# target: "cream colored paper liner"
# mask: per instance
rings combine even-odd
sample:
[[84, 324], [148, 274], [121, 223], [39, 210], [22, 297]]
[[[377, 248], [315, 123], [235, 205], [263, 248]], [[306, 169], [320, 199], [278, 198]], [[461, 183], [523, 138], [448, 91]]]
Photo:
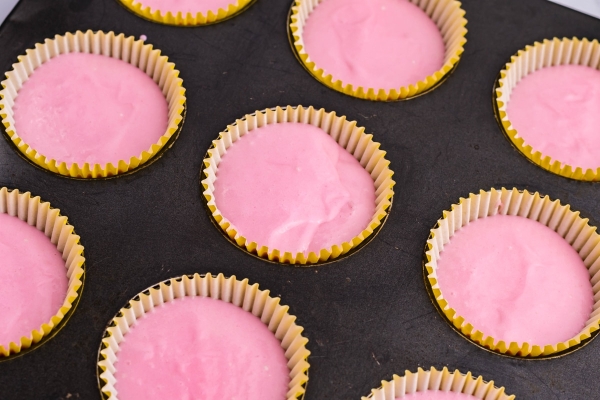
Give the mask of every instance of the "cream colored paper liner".
[[[107, 33], [88, 31], [84, 33], [78, 30], [75, 34], [56, 35], [53, 39], [46, 39], [43, 44], [36, 44], [35, 49], [28, 49], [26, 55], [18, 57], [19, 62], [13, 65], [13, 70], [6, 73], [7, 79], [2, 82], [3, 89], [0, 93], [0, 116], [10, 139], [24, 156], [36, 164], [55, 173], [76, 178], [98, 178], [112, 176], [130, 171], [145, 163], [161, 150], [177, 130], [182, 121], [185, 101], [185, 90], [179, 77], [179, 72], [171, 62], [151, 45], [146, 44], [141, 40], [135, 40], [133, 36], [126, 37], [122, 34], [116, 35], [112, 32]], [[85, 163], [81, 165], [77, 163], [70, 165], [47, 158], [32, 148], [20, 138], [14, 124], [13, 106], [19, 90], [37, 68], [50, 59], [62, 54], [75, 52], [98, 54], [122, 60], [144, 71], [160, 87], [168, 102], [168, 126], [164, 135], [147, 150], [133, 156], [128, 160], [119, 160], [116, 166], [109, 162], [105, 165]]]
[[32, 197], [29, 192], [21, 193], [17, 190], [10, 191], [3, 186], [0, 190], [0, 212], [16, 217], [43, 232], [62, 254], [62, 258], [65, 262], [65, 272], [68, 279], [68, 286], [66, 296], [62, 306], [50, 320], [31, 332], [28, 336], [21, 338], [19, 343], [0, 343], [0, 359], [20, 353], [22, 350], [29, 349], [51, 333], [64, 318], [67, 313], [71, 310], [75, 301], [80, 294], [84, 272], [83, 267], [84, 262], [83, 249], [79, 242], [79, 237], [73, 233], [73, 227], [68, 224], [67, 217], [60, 215], [60, 210], [52, 208], [48, 202], [42, 202], [39, 197]]
[[[214, 219], [232, 240], [249, 252], [272, 261], [293, 264], [311, 264], [332, 260], [344, 254], [364, 241], [380, 225], [390, 206], [395, 182], [392, 179], [393, 172], [389, 168], [389, 162], [385, 157], [385, 152], [379, 149], [380, 144], [372, 140], [372, 135], [365, 133], [363, 127], [358, 127], [356, 121], [347, 121], [345, 116], [339, 117], [333, 112], [327, 112], [323, 109], [287, 106], [259, 111], [238, 120], [219, 135], [218, 139], [214, 141], [204, 160], [204, 173], [206, 177], [201, 183], [204, 190], [203, 194]], [[354, 156], [373, 178], [376, 191], [376, 210], [367, 228], [350, 241], [334, 245], [330, 248], [322, 249], [318, 254], [311, 252], [306, 256], [302, 253], [293, 254], [252, 242], [240, 235], [235, 227], [219, 212], [214, 199], [214, 183], [221, 158], [237, 140], [254, 129], [267, 125], [267, 124], [294, 122], [309, 124], [321, 128], [333, 138], [342, 147]]]
[[442, 81], [442, 80], [457, 64], [464, 50], [467, 32], [465, 14], [460, 2], [455, 0], [409, 0], [420, 8], [437, 24], [442, 36], [446, 47], [446, 51], [443, 66], [433, 74], [420, 81], [408, 86], [393, 89], [353, 87], [351, 84], [342, 82], [314, 63], [304, 49], [303, 36], [303, 29], [312, 11], [323, 0], [296, 0], [292, 10], [290, 26], [293, 39], [293, 46], [298, 56], [305, 67], [318, 81], [335, 90], [351, 96], [369, 100], [386, 101], [400, 100], [414, 97], [431, 89]]
[[[600, 163], [595, 170], [590, 169], [584, 170], [577, 166], [570, 166], [543, 154], [530, 146], [520, 137], [508, 118], [506, 111], [511, 94], [513, 90], [522, 78], [542, 68], [561, 65], [580, 65], [600, 69], [600, 45], [598, 40], [589, 41], [585, 39], [561, 39], [555, 38], [551, 40], [544, 39], [543, 43], [535, 42], [533, 46], [529, 45], [511, 57], [511, 60], [500, 73], [500, 77], [495, 92], [495, 100], [499, 120], [504, 131], [508, 138], [519, 151], [532, 162], [545, 169], [558, 175], [582, 181], [596, 181], [600, 179]], [[563, 133], [569, 136], [569, 131]]]
[[139, 294], [124, 307], [110, 323], [103, 337], [99, 353], [98, 367], [100, 388], [103, 399], [118, 400], [118, 394], [115, 388], [116, 381], [114, 364], [118, 358], [119, 345], [136, 320], [155, 307], [185, 296], [196, 296], [209, 297], [227, 302], [239, 307], [259, 318], [281, 343], [288, 361], [287, 365], [290, 371], [290, 381], [286, 399], [291, 400], [303, 397], [308, 379], [307, 373], [309, 366], [307, 359], [310, 353], [306, 348], [307, 339], [302, 336], [303, 328], [295, 323], [296, 317], [288, 313], [289, 307], [281, 305], [278, 297], [270, 297], [268, 290], [260, 290], [258, 284], [249, 284], [247, 279], [239, 280], [234, 276], [227, 278], [222, 274], [216, 276], [195, 274], [163, 281]]
[[[552, 200], [547, 196], [515, 189], [509, 190], [503, 188], [499, 190], [482, 191], [478, 194], [470, 194], [468, 198], [461, 198], [459, 204], [453, 204], [451, 211], [444, 211], [443, 216], [431, 231], [426, 248], [426, 268], [428, 275], [427, 279], [432, 288], [435, 300], [452, 325], [473, 341], [484, 347], [496, 352], [512, 356], [529, 357], [549, 356], [566, 350], [581, 343], [585, 339], [590, 338], [592, 333], [599, 329], [600, 317], [600, 237], [595, 228], [588, 225], [588, 219], [581, 218], [578, 212], [571, 211], [569, 205], [561, 205], [558, 200]], [[582, 331], [576, 336], [564, 342], [541, 346], [529, 343], [503, 342], [477, 330], [447, 303], [437, 281], [437, 264], [440, 253], [456, 231], [477, 219], [492, 216], [497, 214], [519, 216], [539, 222], [558, 233], [578, 252], [589, 272], [594, 294], [593, 310]]]
[[143, 6], [143, 1], [135, 0], [119, 0], [123, 5], [131, 11], [140, 16], [151, 21], [167, 25], [186, 26], [194, 26], [207, 25], [225, 20], [233, 16], [242, 11], [246, 7], [251, 4], [253, 0], [232, 0], [227, 9], [219, 8], [217, 12], [209, 11], [205, 13], [201, 12], [194, 14], [190, 12], [186, 13], [178, 12], [174, 15], [168, 10], [165, 14], [160, 10], [153, 10], [148, 6]]
[[404, 377], [394, 375], [392, 381], [382, 381], [382, 387], [372, 390], [372, 393], [366, 397], [362, 397], [362, 400], [394, 400], [397, 398], [402, 398], [406, 395], [418, 392], [431, 391], [439, 391], [461, 393], [475, 397], [482, 400], [513, 400], [515, 396], [506, 394], [503, 387], [499, 388], [495, 387], [493, 381], [485, 382], [481, 376], [475, 377], [469, 372], [464, 376], [458, 369], [451, 373], [445, 366], [440, 372], [433, 367], [427, 371], [419, 368], [416, 374], [406, 370]]

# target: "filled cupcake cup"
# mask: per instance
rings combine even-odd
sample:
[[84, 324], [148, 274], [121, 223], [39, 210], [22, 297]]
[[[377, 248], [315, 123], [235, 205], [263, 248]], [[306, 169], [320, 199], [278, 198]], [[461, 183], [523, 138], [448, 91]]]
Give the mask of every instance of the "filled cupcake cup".
[[358, 86], [339, 80], [314, 63], [306, 52], [303, 37], [303, 31], [312, 11], [323, 0], [296, 0], [292, 6], [289, 19], [289, 32], [292, 48], [300, 62], [311, 75], [320, 82], [330, 88], [348, 95], [359, 98], [376, 101], [392, 101], [409, 99], [425, 93], [433, 89], [443, 82], [454, 69], [459, 61], [463, 52], [467, 34], [465, 12], [461, 7], [461, 2], [454, 0], [438, 0], [428, 1], [410, 0], [427, 14], [439, 28], [445, 45], [444, 65], [434, 73], [411, 85], [391, 89], [387, 88], [366, 87]]
[[[452, 205], [451, 211], [444, 211], [443, 216], [432, 229], [425, 248], [424, 271], [427, 288], [436, 308], [456, 331], [476, 345], [499, 354], [521, 358], [548, 358], [562, 356], [580, 348], [597, 335], [600, 324], [600, 259], [600, 235], [596, 232], [596, 228], [589, 225], [588, 220], [580, 217], [579, 212], [571, 210], [569, 205], [563, 205], [557, 200], [552, 201], [549, 197], [514, 188], [510, 190], [503, 188], [499, 190], [481, 191], [477, 194], [471, 193], [468, 198], [461, 198], [459, 203]], [[592, 311], [582, 330], [575, 336], [563, 342], [542, 346], [530, 343], [504, 342], [475, 329], [471, 323], [450, 306], [438, 284], [437, 265], [445, 245], [450, 242], [455, 232], [475, 220], [499, 214], [519, 216], [541, 223], [556, 232], [568, 242], [579, 255], [588, 271], [594, 296]]]
[[77, 305], [83, 289], [84, 267], [83, 247], [79, 241], [79, 237], [74, 232], [74, 228], [68, 222], [67, 217], [60, 215], [60, 210], [52, 208], [48, 202], [41, 201], [39, 197], [32, 197], [29, 192], [21, 193], [17, 190], [9, 190], [4, 186], [0, 190], [0, 213], [4, 213], [21, 220], [43, 232], [62, 255], [65, 265], [65, 273], [68, 279], [67, 290], [63, 303], [50, 320], [35, 329], [27, 336], [21, 337], [20, 342], [0, 343], [0, 361], [19, 355], [36, 348], [57, 333], [67, 321]]
[[501, 130], [518, 151], [533, 163], [548, 171], [561, 176], [582, 181], [596, 181], [600, 179], [600, 163], [596, 169], [583, 169], [575, 165], [569, 165], [542, 153], [529, 145], [517, 132], [507, 115], [507, 107], [514, 89], [523, 78], [543, 68], [562, 65], [577, 65], [600, 69], [600, 44], [598, 40], [557, 38], [547, 39], [542, 42], [536, 42], [515, 54], [501, 71], [494, 90], [494, 108]]
[[[0, 93], [0, 116], [9, 140], [24, 157], [36, 165], [60, 175], [75, 178], [105, 178], [129, 172], [149, 162], [172, 144], [172, 140], [177, 136], [183, 123], [186, 98], [179, 72], [171, 62], [156, 49], [142, 40], [135, 40], [133, 36], [126, 37], [122, 34], [116, 35], [112, 32], [107, 33], [88, 30], [86, 33], [79, 31], [73, 34], [57, 35], [52, 39], [46, 39], [43, 44], [39, 43], [32, 49], [28, 49], [25, 56], [19, 56], [19, 62], [13, 65], [13, 70], [6, 73], [7, 79], [2, 82], [3, 89]], [[161, 90], [167, 101], [168, 107], [168, 122], [166, 131], [151, 147], [138, 154], [132, 154], [129, 159], [119, 160], [116, 165], [112, 163], [102, 164], [76, 163], [69, 164], [46, 157], [27, 144], [19, 135], [15, 125], [13, 108], [18, 92], [39, 66], [56, 56], [68, 53], [85, 53], [101, 55], [124, 61], [138, 68], [151, 77]]]
[[506, 394], [503, 387], [499, 388], [495, 386], [493, 381], [488, 382], [484, 381], [482, 377], [474, 377], [470, 372], [463, 374], [457, 370], [450, 372], [445, 366], [440, 372], [433, 367], [429, 370], [424, 370], [419, 368], [416, 374], [407, 370], [403, 376], [394, 375], [392, 380], [388, 381], [382, 381], [382, 386], [377, 389], [373, 389], [370, 395], [362, 398], [362, 400], [394, 400], [417, 392], [438, 391], [466, 394], [482, 400], [512, 400], [516, 396]]
[[231, 0], [231, 3], [225, 8], [220, 8], [217, 10], [210, 10], [203, 12], [191, 13], [193, 12], [179, 12], [172, 14], [174, 12], [157, 9], [153, 9], [149, 6], [145, 6], [143, 0], [117, 0], [130, 11], [143, 18], [160, 24], [190, 27], [206, 25], [217, 23], [229, 19], [246, 10], [255, 0]]
[[[392, 203], [394, 182], [392, 178], [393, 173], [389, 167], [390, 162], [385, 158], [385, 152], [379, 148], [380, 144], [372, 140], [372, 135], [365, 133], [363, 127], [358, 127], [356, 121], [349, 121], [343, 116], [337, 116], [335, 112], [327, 112], [323, 109], [299, 106], [295, 107], [288, 106], [257, 111], [238, 120], [219, 135], [218, 139], [214, 141], [204, 160], [204, 168], [201, 173], [201, 184], [203, 188], [203, 196], [212, 219], [233, 243], [249, 253], [270, 261], [290, 264], [307, 265], [328, 262], [357, 249], [371, 239], [384, 222]], [[375, 197], [376, 201], [375, 212], [366, 228], [351, 240], [346, 242], [335, 244], [318, 252], [310, 252], [306, 255], [301, 252], [295, 254], [247, 240], [228, 219], [222, 215], [215, 202], [214, 185], [221, 158], [227, 153], [227, 149], [239, 139], [254, 129], [270, 124], [286, 123], [288, 122], [309, 124], [320, 128], [328, 134], [343, 148], [351, 154], [371, 176], [375, 185]]]
[[303, 328], [295, 323], [296, 317], [288, 313], [289, 307], [280, 304], [280, 298], [270, 296], [268, 290], [260, 290], [258, 284], [250, 284], [247, 279], [239, 280], [234, 276], [226, 278], [222, 273], [216, 276], [209, 274], [204, 275], [194, 274], [170, 279], [159, 283], [138, 294], [123, 307], [109, 324], [103, 336], [99, 351], [97, 368], [99, 385], [102, 398], [114, 400], [119, 399], [115, 388], [116, 380], [116, 370], [114, 365], [118, 359], [119, 346], [124, 340], [135, 321], [154, 308], [186, 296], [197, 296], [208, 297], [230, 303], [259, 318], [277, 338], [285, 352], [290, 379], [286, 399], [291, 400], [303, 398], [308, 380], [308, 357], [310, 353], [306, 346], [308, 340], [302, 336]]

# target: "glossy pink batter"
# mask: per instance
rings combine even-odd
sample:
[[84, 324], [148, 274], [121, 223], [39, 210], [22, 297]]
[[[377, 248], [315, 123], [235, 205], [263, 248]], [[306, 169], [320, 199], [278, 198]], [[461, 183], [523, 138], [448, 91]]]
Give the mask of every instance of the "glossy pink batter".
[[227, 10], [230, 4], [237, 4], [238, 0], [137, 0], [136, 3], [141, 3], [144, 7], [149, 7], [154, 11], [159, 10], [166, 14], [167, 11], [171, 11], [172, 15], [178, 12], [187, 13], [193, 13], [195, 14], [199, 12], [206, 14], [209, 10], [216, 14], [219, 9]]
[[425, 391], [423, 392], [417, 392], [400, 397], [396, 398], [396, 400], [480, 400], [473, 396], [467, 394], [454, 392], [434, 391]]
[[39, 230], [16, 217], [0, 212], [0, 344], [6, 347], [11, 342], [20, 343], [20, 338], [24, 336], [29, 337], [34, 329], [40, 329], [41, 325], [50, 321], [52, 317], [57, 313], [65, 300], [68, 284], [67, 271], [61, 254], [46, 236]]
[[340, 146], [324, 131], [309, 124], [293, 123], [269, 124], [250, 132], [230, 147], [219, 164], [215, 184], [215, 201], [220, 211], [238, 230], [239, 234], [261, 246], [297, 253], [315, 252], [352, 239], [367, 227], [375, 212], [375, 185], [370, 175], [353, 156]]
[[119, 160], [127, 160], [147, 150], [166, 132], [168, 112], [167, 102], [160, 89], [144, 72], [126, 62], [106, 56], [81, 53], [69, 53], [55, 57], [39, 67], [25, 83], [15, 99], [14, 117], [17, 134], [34, 149], [46, 157], [70, 164], [97, 163], [103, 165], [110, 162], [116, 165]]
[[432, 20], [417, 6], [406, 0], [323, 0], [311, 13], [305, 25], [303, 35], [305, 50], [315, 65], [345, 84], [351, 83], [354, 87], [393, 89], [414, 84], [437, 71], [444, 65], [445, 47], [440, 31]]
[[589, 67], [574, 65], [565, 65], [541, 69], [523, 78], [513, 90], [507, 106], [507, 116], [521, 138], [535, 150], [539, 151], [544, 155], [565, 164], [584, 169], [597, 169], [600, 165], [600, 71]]
[[451, 307], [477, 330], [505, 342], [525, 342], [542, 346], [565, 341], [577, 335], [583, 328], [592, 311], [593, 297], [589, 273], [578, 254], [560, 235], [538, 222], [517, 216], [498, 215], [474, 221], [457, 231], [442, 251], [437, 270], [440, 289]]
[[116, 364], [116, 389], [120, 400], [184, 399], [197, 400], [244, 399], [251, 400], [282, 400], [286, 398], [290, 373], [285, 355], [280, 343], [260, 319], [238, 307], [220, 300], [202, 297], [184, 297], [155, 308], [137, 321], [120, 345]]

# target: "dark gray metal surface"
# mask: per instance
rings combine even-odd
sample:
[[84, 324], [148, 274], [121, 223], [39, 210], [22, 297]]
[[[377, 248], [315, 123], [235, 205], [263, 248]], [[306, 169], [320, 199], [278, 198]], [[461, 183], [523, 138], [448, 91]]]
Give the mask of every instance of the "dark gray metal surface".
[[[188, 112], [179, 140], [156, 163], [129, 176], [103, 181], [75, 181], [47, 173], [23, 161], [5, 139], [0, 141], [0, 185], [37, 194], [67, 215], [82, 239], [87, 260], [87, 276], [82, 300], [68, 325], [40, 349], [0, 365], [0, 399], [99, 399], [95, 367], [98, 347], [105, 325], [133, 295], [159, 281], [182, 274], [213, 272], [246, 277], [282, 297], [305, 330], [312, 354], [307, 399], [358, 399], [393, 374], [428, 366], [459, 368], [494, 380], [520, 399], [600, 399], [600, 340], [557, 360], [531, 361], [508, 359], [477, 348], [455, 333], [439, 316], [427, 296], [422, 277], [421, 262], [423, 247], [432, 225], [452, 203], [474, 191], [505, 186], [540, 191], [570, 204], [597, 226], [600, 221], [600, 186], [557, 177], [531, 164], [514, 149], [499, 130], [492, 111], [491, 90], [497, 74], [509, 57], [527, 44], [555, 36], [600, 38], [600, 21], [543, 0], [464, 0], [469, 32], [465, 55], [453, 75], [438, 89], [414, 100], [394, 103], [375, 103], [344, 96], [319, 84], [296, 62], [285, 33], [289, 0], [259, 0], [242, 15], [218, 25], [196, 28], [180, 28], [157, 25], [134, 16], [113, 0], [23, 0], [0, 29], [0, 70], [9, 70], [19, 55], [48, 37], [79, 29], [114, 31], [137, 36], [144, 34], [176, 64], [187, 88]], [[323, 107], [358, 121], [387, 150], [397, 182], [393, 210], [382, 232], [362, 251], [337, 263], [308, 269], [274, 265], [251, 257], [229, 244], [211, 223], [201, 201], [198, 175], [205, 150], [229, 122], [258, 109], [286, 104]]]

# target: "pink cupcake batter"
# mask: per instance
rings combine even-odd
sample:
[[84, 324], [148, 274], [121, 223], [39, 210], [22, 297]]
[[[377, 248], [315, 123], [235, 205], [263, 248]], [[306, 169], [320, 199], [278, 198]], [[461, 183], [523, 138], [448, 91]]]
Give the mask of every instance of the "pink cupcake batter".
[[216, 205], [224, 217], [228, 219], [248, 241], [295, 254], [314, 252], [348, 241], [360, 233], [367, 227], [375, 212], [375, 185], [370, 175], [353, 156], [340, 146], [324, 131], [312, 125], [299, 123], [281, 123], [268, 125], [251, 131], [233, 144], [222, 158], [218, 168], [214, 192]]
[[445, 45], [440, 32], [435, 23], [417, 6], [406, 0], [323, 0], [312, 12], [306, 22], [302, 36], [306, 52], [317, 67], [346, 84], [350, 83], [356, 88], [395, 89], [417, 83], [438, 70], [444, 65]]
[[594, 170], [600, 167], [600, 70], [578, 65], [564, 65], [544, 68], [524, 77], [513, 90], [507, 106], [507, 116], [520, 137], [536, 151], [540, 151], [543, 155], [571, 166]]
[[168, 113], [167, 102], [157, 84], [141, 70], [123, 61], [106, 56], [82, 53], [68, 53], [56, 57], [41, 65], [24, 84], [17, 96], [13, 107], [16, 133], [28, 144], [39, 153], [47, 157], [67, 164], [78, 163], [81, 167], [85, 163], [104, 165], [109, 162], [116, 166], [119, 160], [129, 160], [147, 150], [166, 132]]
[[396, 398], [396, 400], [480, 400], [473, 396], [467, 394], [454, 392], [434, 391], [425, 391], [423, 392], [417, 392], [400, 397]]
[[65, 300], [68, 284], [67, 271], [61, 254], [44, 233], [16, 217], [0, 212], [0, 345], [6, 347], [11, 342], [20, 343], [20, 338], [24, 336], [29, 337], [33, 330], [38, 330], [43, 323], [48, 323], [59, 310]]
[[251, 400], [285, 400], [290, 378], [285, 355], [280, 343], [260, 319], [236, 306], [220, 300], [198, 296], [181, 298], [155, 308], [136, 321], [120, 346], [115, 365], [116, 371], [116, 388], [119, 400], [185, 399], [194, 400], [246, 399]]
[[454, 309], [478, 330], [499, 340], [507, 342], [528, 343], [543, 346], [565, 341], [577, 335], [583, 328], [592, 311], [593, 295], [589, 273], [578, 254], [560, 235], [538, 222], [519, 216], [498, 215], [476, 220], [457, 231], [441, 253], [437, 271], [439, 286], [450, 307]]
[[238, 3], [238, 0], [138, 0], [135, 4], [140, 3], [146, 7], [150, 7], [152, 11], [160, 10], [164, 14], [169, 11], [174, 15], [180, 12], [184, 14], [189, 13], [195, 14], [199, 12], [206, 14], [209, 10], [216, 14], [219, 9], [227, 10], [230, 4], [234, 5]]

